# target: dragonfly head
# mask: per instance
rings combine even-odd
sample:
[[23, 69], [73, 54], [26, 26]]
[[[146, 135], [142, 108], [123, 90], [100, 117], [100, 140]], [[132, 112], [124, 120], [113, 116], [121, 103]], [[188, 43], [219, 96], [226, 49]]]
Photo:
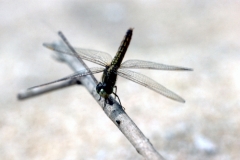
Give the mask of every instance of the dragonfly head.
[[108, 98], [109, 95], [113, 92], [113, 88], [109, 87], [104, 83], [100, 83], [102, 82], [98, 83], [97, 87], [96, 85], [96, 90], [99, 95], [104, 98]]

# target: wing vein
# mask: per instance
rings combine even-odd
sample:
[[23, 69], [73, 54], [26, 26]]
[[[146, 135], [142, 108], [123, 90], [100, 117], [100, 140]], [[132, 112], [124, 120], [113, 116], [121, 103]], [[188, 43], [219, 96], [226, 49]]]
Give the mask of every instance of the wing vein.
[[[99, 51], [89, 49], [75, 48], [74, 48], [76, 51], [79, 57], [85, 60], [98, 64], [102, 66], [106, 66], [110, 64], [112, 59], [111, 55], [110, 55], [107, 53]], [[47, 48], [61, 53], [66, 54], [73, 56], [75, 55], [68, 49], [68, 48], [57, 45], [53, 43], [44, 43], [43, 45]]]
[[169, 90], [155, 81], [146, 76], [136, 72], [125, 69], [119, 69], [118, 71], [118, 75], [125, 78], [135, 82], [152, 90], [158, 93], [162, 94], [162, 95], [174, 100], [185, 103], [185, 100], [173, 92]]
[[184, 71], [192, 71], [192, 69], [188, 68], [181, 67], [168, 65], [152, 62], [141, 60], [128, 60], [122, 63], [120, 68], [124, 68], [139, 69], [150, 69], [163, 70], [167, 70]]

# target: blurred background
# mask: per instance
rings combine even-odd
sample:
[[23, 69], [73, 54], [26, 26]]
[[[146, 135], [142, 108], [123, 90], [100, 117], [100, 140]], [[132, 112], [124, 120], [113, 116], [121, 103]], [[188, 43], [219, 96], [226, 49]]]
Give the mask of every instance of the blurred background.
[[[0, 75], [2, 79], [0, 83], [1, 88], [0, 97], [0, 160], [36, 160], [43, 159], [56, 160], [92, 159], [103, 160], [120, 159], [134, 160], [142, 158], [117, 128], [108, 118], [83, 86], [74, 86], [21, 101], [17, 100], [17, 93], [24, 89], [64, 77], [72, 73], [71, 69], [66, 65], [55, 60], [53, 52], [43, 47], [41, 43], [59, 41], [57, 31], [61, 30], [73, 46], [98, 50], [107, 52], [114, 56], [128, 28], [134, 27], [132, 41], [124, 59], [139, 59], [192, 68], [194, 72], [185, 72], [137, 70], [153, 79], [178, 94], [186, 100], [185, 104], [175, 102], [133, 82], [119, 77], [117, 82], [118, 94], [127, 113], [149, 139], [155, 147], [167, 160], [200, 160], [204, 159], [223, 160], [235, 160], [240, 158], [240, 103], [239, 99], [240, 91], [240, 0], [229, 0], [186, 0], [182, 1], [174, 0], [170, 1], [154, 0], [116, 1], [104, 0], [76, 1], [70, 0], [28, 1], [0, 0]], [[102, 74], [97, 74], [98, 81]]]

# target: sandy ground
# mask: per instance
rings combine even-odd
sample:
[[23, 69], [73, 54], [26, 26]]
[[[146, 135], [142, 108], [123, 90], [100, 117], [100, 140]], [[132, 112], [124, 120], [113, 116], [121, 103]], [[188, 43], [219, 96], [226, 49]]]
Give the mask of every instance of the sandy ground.
[[[38, 160], [43, 159], [54, 160], [95, 159], [99, 160], [124, 159], [129, 160], [142, 159], [128, 141], [107, 117], [102, 110], [88, 93], [84, 87], [75, 86], [22, 101], [17, 100], [17, 93], [23, 89], [63, 77], [73, 73], [68, 66], [55, 60], [52, 52], [42, 47], [42, 42], [52, 42], [58, 40], [57, 31], [61, 30], [74, 46], [99, 50], [109, 52], [113, 57], [128, 27], [134, 27], [133, 38], [125, 59], [142, 59], [167, 64], [193, 68], [195, 72], [140, 71], [180, 95], [187, 101], [184, 105], [166, 98], [146, 88], [122, 78], [118, 78], [118, 94], [128, 114], [150, 140], [158, 151], [168, 160], [236, 160], [240, 158], [240, 103], [239, 99], [240, 91], [240, 0], [229, 1], [225, 0], [213, 1], [206, 0], [164, 1], [148, 0], [134, 1], [110, 1], [106, 0], [76, 1], [27, 1], [1, 0], [0, 5], [0, 74], [1, 78], [0, 107], [0, 160]], [[98, 79], [102, 74], [97, 74]]]

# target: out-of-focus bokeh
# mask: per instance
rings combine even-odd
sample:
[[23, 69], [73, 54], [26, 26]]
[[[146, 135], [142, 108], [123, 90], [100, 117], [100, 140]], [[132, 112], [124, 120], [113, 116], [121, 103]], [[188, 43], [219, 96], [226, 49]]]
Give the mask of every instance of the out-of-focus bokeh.
[[[46, 159], [50, 160], [59, 159], [63, 160], [76, 159], [94, 159], [101, 160], [122, 159], [133, 160], [142, 158], [122, 134], [107, 117], [83, 86], [74, 86], [32, 98], [22, 101], [17, 100], [17, 93], [24, 89], [64, 77], [72, 73], [71, 69], [66, 65], [55, 60], [54, 53], [42, 46], [42, 42], [49, 42], [58, 41], [57, 31], [62, 30], [73, 46], [98, 50], [107, 52], [114, 56], [127, 29], [133, 26], [134, 30], [132, 41], [124, 59], [140, 59], [167, 64], [193, 68], [194, 72], [185, 72], [137, 70], [147, 75], [181, 96], [187, 101], [184, 105], [166, 98], [144, 87], [119, 77], [117, 82], [118, 94], [127, 113], [134, 121], [157, 149], [166, 159], [173, 160], [208, 160], [237, 160], [240, 156], [240, 98], [240, 0], [229, 1], [225, 0], [211, 1], [207, 0], [163, 1], [150, 0], [130, 1], [110, 1], [106, 0], [74, 1], [55, 0], [49, 1], [27, 1], [1, 0], [0, 5], [0, 67], [1, 85], [0, 100], [0, 160], [31, 160]], [[100, 80], [101, 74], [96, 75]]]

